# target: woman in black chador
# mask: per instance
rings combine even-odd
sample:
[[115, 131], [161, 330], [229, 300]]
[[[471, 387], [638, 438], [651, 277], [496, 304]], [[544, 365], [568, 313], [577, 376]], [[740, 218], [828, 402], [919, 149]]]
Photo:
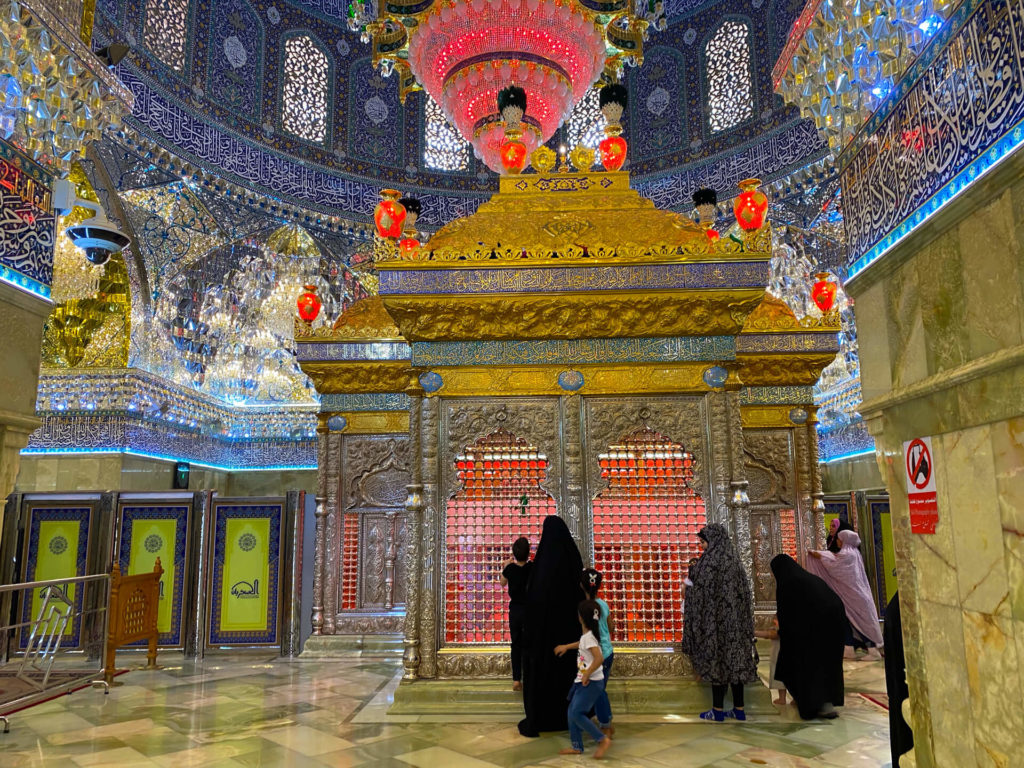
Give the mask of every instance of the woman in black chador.
[[579, 584], [583, 564], [579, 551], [564, 521], [553, 515], [545, 518], [527, 589], [523, 666], [523, 696], [526, 717], [518, 723], [520, 734], [533, 737], [544, 731], [567, 730], [567, 697], [577, 672], [575, 654], [555, 656], [555, 646], [577, 642], [580, 634], [576, 608], [583, 598]]
[[[697, 534], [705, 551], [689, 570], [689, 578], [693, 583], [685, 591], [683, 650], [689, 657], [694, 670], [702, 681], [712, 685], [713, 707], [700, 715], [702, 719], [720, 722], [727, 717], [745, 721], [743, 685], [757, 681], [758, 658], [755, 646], [752, 597], [747, 574], [737, 554], [727, 529], [722, 524], [709, 524]], [[724, 709], [724, 696], [731, 686], [734, 706], [727, 713]]]
[[790, 556], [780, 554], [771, 561], [770, 566], [776, 581], [776, 597], [780, 647], [775, 673], [776, 680], [781, 681], [794, 698], [801, 718], [836, 717], [834, 706], [842, 706], [844, 702], [843, 657], [847, 625], [846, 612], [842, 601], [822, 579], [804, 570]]

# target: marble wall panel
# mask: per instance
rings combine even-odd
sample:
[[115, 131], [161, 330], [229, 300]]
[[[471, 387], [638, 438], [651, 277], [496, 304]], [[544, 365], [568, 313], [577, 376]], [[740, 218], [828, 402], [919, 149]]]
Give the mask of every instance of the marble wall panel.
[[1024, 219], [1024, 186], [1019, 185], [995, 199], [990, 207], [981, 209], [974, 215], [968, 216], [958, 228], [959, 247], [964, 256], [961, 265], [965, 295], [965, 317], [964, 332], [968, 355], [973, 358], [1021, 343], [1024, 336], [1024, 294], [1021, 290], [1021, 247], [1015, 230], [1014, 201], [1020, 199], [1022, 208], [1020, 218]]
[[[916, 290], [922, 324], [926, 337], [924, 345], [928, 376], [966, 363], [968, 356], [965, 322], [967, 310], [964, 300], [964, 280], [960, 244], [953, 232], [938, 238], [920, 253], [916, 259], [901, 270], [904, 275], [916, 277]], [[904, 385], [915, 379], [908, 379]]]
[[963, 613], [963, 630], [967, 677], [970, 694], [968, 698], [973, 716], [974, 737], [977, 743], [976, 757], [978, 768], [1001, 768], [1024, 764], [1024, 748], [1019, 735], [1024, 732], [1024, 712], [1018, 704], [1014, 706], [1009, 702], [1019, 702], [1021, 665], [1014, 634], [1013, 621], [1007, 617], [969, 611]]
[[877, 311], [885, 306], [885, 284], [880, 282], [869, 287], [865, 293], [857, 299], [855, 306], [856, 321], [859, 338], [872, 340], [859, 346], [862, 394], [866, 401], [887, 393], [892, 387], [891, 367], [889, 363], [889, 345], [888, 340], [889, 322], [885, 311]]
[[926, 341], [916, 275], [914, 270], [905, 265], [892, 275], [885, 292], [885, 311], [889, 326], [887, 336], [892, 383], [895, 388], [905, 386], [928, 376]]
[[943, 455], [937, 471], [946, 476], [948, 492], [948, 507], [944, 510], [950, 519], [956, 557], [960, 603], [965, 610], [1004, 615], [1009, 613], [1008, 594], [1009, 590], [1002, 541], [1002, 530], [998, 506], [993, 503], [997, 493], [996, 487], [989, 426], [983, 426], [942, 436]]

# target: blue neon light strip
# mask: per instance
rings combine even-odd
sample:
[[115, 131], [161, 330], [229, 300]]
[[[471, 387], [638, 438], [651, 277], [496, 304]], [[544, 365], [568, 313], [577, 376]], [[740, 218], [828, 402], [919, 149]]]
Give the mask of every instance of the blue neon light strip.
[[317, 470], [317, 465], [244, 466], [218, 465], [195, 461], [186, 458], [147, 453], [128, 449], [66, 448], [59, 448], [27, 449], [20, 451], [21, 456], [96, 455], [121, 455], [139, 457], [171, 462], [187, 462], [190, 466], [229, 472], [258, 471], [294, 471]]
[[998, 166], [1000, 162], [1024, 145], [1024, 121], [1020, 121], [1010, 130], [981, 155], [972, 161], [911, 215], [850, 266], [847, 279], [851, 279], [879, 259], [972, 185]]
[[823, 464], [830, 464], [841, 461], [858, 457], [870, 455], [874, 455], [876, 452], [874, 448], [870, 449], [854, 452], [834, 457], [821, 462]]
[[4, 265], [0, 264], [0, 282], [5, 283], [31, 294], [51, 301], [51, 288], [46, 284], [22, 274]]

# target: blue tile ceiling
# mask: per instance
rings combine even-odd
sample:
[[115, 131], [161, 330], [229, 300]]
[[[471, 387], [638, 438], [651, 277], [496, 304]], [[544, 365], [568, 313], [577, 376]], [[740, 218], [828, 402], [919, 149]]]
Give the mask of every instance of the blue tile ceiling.
[[[186, 64], [180, 73], [166, 66], [142, 46], [145, 0], [99, 0], [96, 42], [123, 40], [133, 47], [118, 71], [137, 99], [129, 125], [183, 158], [225, 178], [317, 211], [369, 219], [381, 185], [416, 191], [423, 203], [422, 225], [430, 229], [469, 212], [496, 190], [496, 178], [473, 159], [465, 172], [428, 171], [422, 164], [423, 94], [412, 94], [404, 107], [398, 103], [396, 82], [374, 73], [369, 64], [369, 48], [344, 26], [345, 3], [338, 0], [194, 0], [189, 4]], [[669, 0], [667, 10], [672, 21], [667, 31], [652, 33], [644, 67], [628, 70], [631, 104], [625, 120], [635, 186], [665, 207], [688, 208], [693, 189], [707, 184], [730, 196], [738, 180], [747, 176], [777, 178], [825, 153], [812, 126], [772, 93], [770, 70], [801, 4], [793, 0]], [[742, 19], [752, 27], [754, 114], [750, 120], [712, 137], [704, 114], [708, 88], [702, 73], [704, 44], [724, 18]], [[281, 55], [285, 40], [298, 33], [310, 35], [330, 58], [331, 74], [327, 140], [322, 146], [289, 136], [280, 129]]]

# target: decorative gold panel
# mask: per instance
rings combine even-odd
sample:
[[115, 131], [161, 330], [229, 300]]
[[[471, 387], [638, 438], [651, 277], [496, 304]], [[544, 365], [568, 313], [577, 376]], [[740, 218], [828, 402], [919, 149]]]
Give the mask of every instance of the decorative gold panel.
[[406, 361], [393, 362], [301, 362], [301, 368], [310, 378], [320, 394], [336, 394], [382, 392], [405, 392], [408, 388], [416, 386], [416, 374]]
[[770, 427], [789, 428], [794, 426], [789, 417], [790, 410], [796, 406], [786, 405], [752, 405], [748, 406], [741, 406], [741, 423], [744, 428], [766, 428]]
[[689, 291], [646, 293], [607, 292], [551, 295], [493, 295], [458, 297], [448, 295], [426, 296], [385, 296], [384, 305], [396, 320], [404, 337], [411, 341], [525, 339], [548, 339], [730, 335], [739, 333], [748, 315], [761, 301], [764, 295], [763, 289], [738, 289], [727, 291]]
[[339, 317], [332, 328], [326, 326], [313, 330], [310, 325], [295, 317], [295, 335], [297, 340], [307, 340], [311, 339], [344, 341], [351, 340], [400, 340], [401, 334], [394, 321], [385, 309], [379, 296], [368, 296], [354, 303]]
[[356, 411], [354, 412], [326, 412], [319, 414], [320, 428], [326, 428], [327, 421], [331, 416], [339, 415], [346, 419], [346, 427], [338, 431], [348, 434], [384, 434], [395, 433], [406, 434], [409, 430], [409, 411]]
[[818, 331], [836, 333], [840, 331], [841, 325], [838, 310], [834, 310], [820, 318], [807, 317], [802, 320], [797, 319], [790, 308], [780, 299], [770, 294], [766, 293], [762, 302], [749, 314], [743, 327], [743, 332], [748, 333], [788, 332], [803, 333]]
[[835, 359], [835, 352], [823, 354], [779, 355], [775, 354], [738, 356], [739, 376], [744, 386], [773, 386], [777, 385], [800, 386], [810, 386], [815, 384], [820, 377], [821, 371]]

